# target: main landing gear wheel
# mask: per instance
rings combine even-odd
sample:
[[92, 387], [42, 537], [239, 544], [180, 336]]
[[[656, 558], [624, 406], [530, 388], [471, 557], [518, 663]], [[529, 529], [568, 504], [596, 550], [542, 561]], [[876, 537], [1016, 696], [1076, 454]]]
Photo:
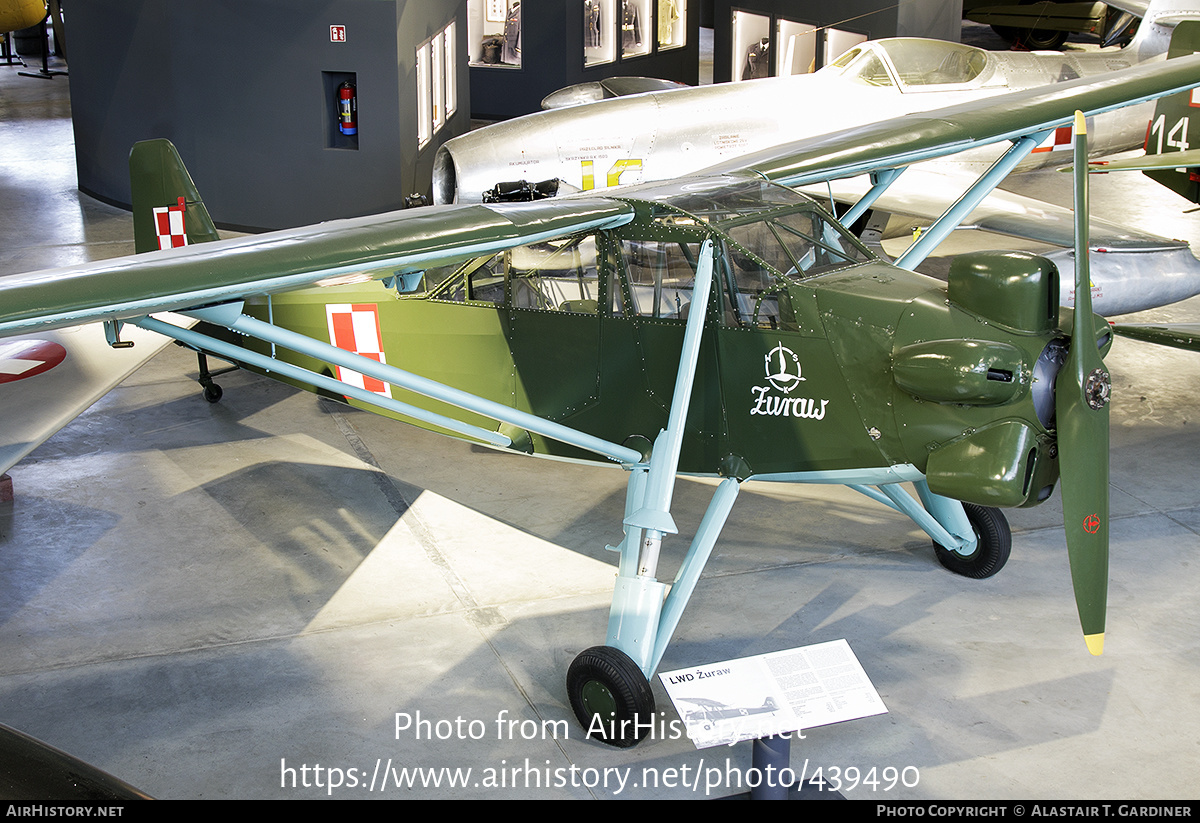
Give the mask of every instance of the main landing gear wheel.
[[934, 547], [938, 561], [947, 569], [957, 574], [976, 579], [988, 578], [1001, 570], [1010, 556], [1011, 544], [1011, 532], [1004, 514], [998, 509], [966, 503], [963, 508], [977, 536], [976, 549], [968, 556], [945, 548], [935, 542]]
[[634, 746], [646, 735], [655, 719], [655, 704], [650, 684], [634, 661], [615, 647], [597, 646], [581, 652], [572, 662], [567, 675], [567, 690], [572, 708], [579, 722], [592, 738], [616, 747], [625, 748]]

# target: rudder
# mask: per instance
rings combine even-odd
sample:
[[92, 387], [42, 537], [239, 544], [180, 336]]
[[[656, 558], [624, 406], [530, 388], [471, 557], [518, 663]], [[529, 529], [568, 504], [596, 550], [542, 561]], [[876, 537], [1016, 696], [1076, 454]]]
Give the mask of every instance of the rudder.
[[[1197, 167], [1198, 159], [1195, 155], [1195, 147], [1189, 137], [1191, 116], [1200, 114], [1200, 88], [1180, 94], [1159, 99], [1147, 130], [1145, 149], [1147, 156], [1180, 154], [1178, 167], [1149, 170], [1142, 172], [1152, 179], [1193, 202], [1200, 202], [1200, 171]], [[1200, 52], [1200, 20], [1184, 20], [1175, 26], [1168, 53], [1168, 60]]]

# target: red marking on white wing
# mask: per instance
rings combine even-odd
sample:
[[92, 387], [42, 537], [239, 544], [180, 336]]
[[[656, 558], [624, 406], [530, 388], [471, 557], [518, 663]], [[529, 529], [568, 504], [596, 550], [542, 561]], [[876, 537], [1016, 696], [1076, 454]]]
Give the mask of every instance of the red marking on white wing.
[[44, 340], [19, 340], [0, 343], [0, 383], [12, 382], [34, 376], [51, 370], [66, 358], [66, 349], [58, 343]]
[[153, 216], [158, 243], [160, 250], [185, 246], [188, 242], [184, 219], [186, 205], [183, 197], [179, 197], [175, 206], [153, 208]]
[[[386, 364], [378, 315], [376, 304], [326, 304], [330, 341], [333, 345], [379, 362]], [[338, 365], [337, 372], [338, 379], [351, 385], [391, 398], [390, 384]]]

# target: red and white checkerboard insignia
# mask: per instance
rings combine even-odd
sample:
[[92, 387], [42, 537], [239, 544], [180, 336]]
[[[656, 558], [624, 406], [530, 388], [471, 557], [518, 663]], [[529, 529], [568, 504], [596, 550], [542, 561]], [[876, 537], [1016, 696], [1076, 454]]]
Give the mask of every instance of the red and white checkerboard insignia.
[[52, 369], [66, 358], [66, 349], [54, 341], [36, 340], [19, 340], [0, 343], [0, 383], [12, 382], [37, 375]]
[[1056, 129], [1035, 148], [1034, 147], [1033, 152], [1046, 152], [1069, 148], [1073, 145], [1073, 126], [1063, 126]]
[[152, 208], [159, 249], [175, 248], [187, 245], [188, 241], [184, 221], [184, 215], [186, 208], [184, 197], [179, 197], [177, 205], [173, 206]]
[[[376, 304], [326, 304], [330, 341], [334, 346], [386, 364], [382, 344], [382, 339]], [[337, 370], [338, 379], [351, 385], [391, 398], [390, 385], [382, 381], [339, 366]]]

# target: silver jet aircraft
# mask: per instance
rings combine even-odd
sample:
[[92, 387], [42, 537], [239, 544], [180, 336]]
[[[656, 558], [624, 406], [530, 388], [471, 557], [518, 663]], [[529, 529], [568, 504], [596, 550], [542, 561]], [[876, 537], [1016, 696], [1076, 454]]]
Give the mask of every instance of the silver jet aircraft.
[[[438, 203], [479, 202], [487, 192], [508, 181], [558, 181], [558, 191], [601, 190], [640, 182], [673, 179], [806, 138], [1000, 94], [1106, 73], [1141, 62], [1164, 59], [1177, 22], [1200, 19], [1200, 0], [1152, 0], [1135, 39], [1126, 48], [1089, 53], [993, 52], [939, 40], [896, 38], [859, 44], [816, 73], [718, 85], [649, 92], [540, 112], [490, 126], [447, 142], [436, 155], [433, 196]], [[1092, 292], [1096, 311], [1109, 316], [1164, 305], [1200, 293], [1200, 265], [1186, 244], [1096, 220], [1092, 227]], [[909, 167], [874, 204], [876, 211], [906, 215], [932, 222], [996, 160], [1001, 148], [994, 146]], [[1068, 278], [1073, 269], [1071, 210], [997, 189], [971, 213], [964, 226], [1021, 237], [1062, 248], [1048, 254]], [[1104, 156], [1154, 143], [1169, 151], [1189, 148], [1189, 118], [1156, 121], [1159, 133], [1150, 133], [1151, 103], [1099, 116], [1089, 123], [1094, 156]], [[1017, 166], [1017, 172], [1066, 164], [1071, 135], [1054, 133]], [[813, 193], [854, 204], [873, 183], [863, 176]], [[1074, 305], [1073, 292], [1063, 289], [1063, 304]]]

